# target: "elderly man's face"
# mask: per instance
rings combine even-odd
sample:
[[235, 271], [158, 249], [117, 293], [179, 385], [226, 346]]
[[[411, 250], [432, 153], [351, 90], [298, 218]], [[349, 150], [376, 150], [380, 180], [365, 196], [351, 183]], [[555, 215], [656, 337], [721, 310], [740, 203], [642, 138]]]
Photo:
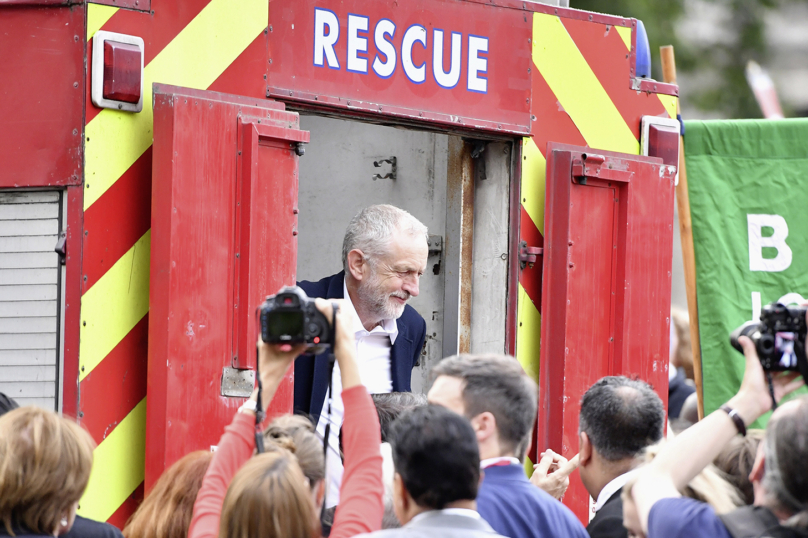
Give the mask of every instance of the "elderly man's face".
[[382, 319], [396, 319], [400, 317], [409, 298], [419, 295], [419, 279], [426, 269], [428, 250], [426, 239], [421, 235], [413, 235], [397, 231], [393, 235], [386, 255], [370, 262], [370, 275], [359, 284], [357, 292], [361, 301]]

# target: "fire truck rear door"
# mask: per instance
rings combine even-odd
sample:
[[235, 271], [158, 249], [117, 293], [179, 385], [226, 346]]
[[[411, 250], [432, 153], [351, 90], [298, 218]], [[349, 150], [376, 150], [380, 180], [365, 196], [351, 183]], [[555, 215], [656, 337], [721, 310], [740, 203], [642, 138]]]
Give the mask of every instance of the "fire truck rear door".
[[[547, 447], [570, 458], [578, 452], [578, 421], [581, 397], [594, 382], [606, 375], [622, 375], [647, 381], [655, 388], [663, 402], [667, 402], [674, 176], [676, 167], [663, 165], [661, 159], [608, 152], [552, 143], [548, 145], [541, 335], [540, 387], [537, 445], [540, 451]], [[575, 472], [564, 500], [582, 521], [589, 521], [589, 496]]]
[[[255, 367], [256, 309], [267, 295], [274, 293], [283, 285], [294, 285], [297, 248], [298, 149], [309, 140], [309, 132], [299, 130], [299, 117], [277, 102], [161, 85], [154, 85], [154, 125], [146, 455], [146, 488], [147, 492], [165, 468], [188, 452], [215, 446], [228, 423], [253, 388]], [[293, 382], [291, 370], [276, 394], [270, 414], [292, 411]]]

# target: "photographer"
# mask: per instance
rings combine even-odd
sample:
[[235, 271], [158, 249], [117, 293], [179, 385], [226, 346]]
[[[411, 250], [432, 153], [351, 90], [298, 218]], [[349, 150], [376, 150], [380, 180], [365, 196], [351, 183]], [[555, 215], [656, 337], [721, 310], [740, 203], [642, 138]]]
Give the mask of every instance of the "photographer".
[[[221, 439], [197, 499], [188, 538], [236, 537], [320, 536], [319, 517], [322, 501], [317, 485], [307, 483], [295, 456], [288, 451], [278, 447], [252, 458], [255, 447], [255, 411], [258, 391], [241, 407]], [[341, 491], [342, 499], [331, 530], [331, 537], [340, 538], [380, 529], [383, 516], [380, 443], [378, 419], [372, 400], [360, 380], [350, 315], [341, 307], [337, 315], [334, 353], [340, 367], [345, 415], [343, 438], [345, 453], [345, 472]], [[296, 357], [306, 350], [306, 345], [269, 345], [259, 341], [259, 368], [262, 384], [262, 402], [264, 409], [268, 407], [283, 377]], [[317, 298], [316, 305], [328, 320], [332, 319], [332, 304]]]
[[707, 505], [691, 499], [683, 499], [680, 492], [701, 470], [711, 462], [735, 435], [746, 433], [746, 427], [772, 407], [772, 397], [776, 402], [804, 384], [796, 372], [772, 376], [772, 395], [756, 349], [750, 338], [743, 336], [737, 339], [744, 351], [746, 366], [740, 390], [727, 404], [682, 433], [665, 446], [651, 463], [641, 471], [631, 493], [643, 533], [652, 538], [666, 536], [715, 537], [766, 536], [808, 536], [808, 451], [808, 400], [804, 397], [789, 402], [776, 410], [769, 421], [750, 476], [754, 488], [755, 506], [742, 508], [720, 517]]

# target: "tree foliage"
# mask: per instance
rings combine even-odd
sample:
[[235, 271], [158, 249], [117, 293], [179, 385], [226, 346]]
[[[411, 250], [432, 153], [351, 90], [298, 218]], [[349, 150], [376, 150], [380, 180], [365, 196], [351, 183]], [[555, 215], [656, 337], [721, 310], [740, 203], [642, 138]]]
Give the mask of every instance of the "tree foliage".
[[719, 40], [708, 45], [688, 40], [688, 28], [680, 24], [685, 14], [686, 0], [570, 0], [571, 7], [590, 11], [603, 12], [642, 20], [647, 30], [652, 56], [652, 77], [658, 80], [662, 79], [658, 47], [669, 44], [674, 46], [678, 73], [698, 75], [695, 79], [700, 81], [700, 87], [682, 87], [682, 101], [706, 112], [712, 112], [728, 118], [761, 118], [761, 111], [745, 78], [745, 66], [749, 60], [754, 60], [765, 67], [769, 54], [765, 37], [764, 17], [767, 10], [776, 8], [786, 2], [796, 0], [701, 0], [722, 6], [729, 15], [729, 22], [720, 30], [728, 32], [729, 39]]

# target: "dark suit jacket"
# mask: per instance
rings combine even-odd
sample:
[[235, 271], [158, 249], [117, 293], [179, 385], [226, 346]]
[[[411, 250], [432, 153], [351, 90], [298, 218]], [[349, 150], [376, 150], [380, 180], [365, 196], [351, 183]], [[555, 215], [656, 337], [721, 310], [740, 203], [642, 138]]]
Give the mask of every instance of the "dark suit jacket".
[[[391, 348], [391, 369], [392, 387], [394, 392], [411, 392], [411, 372], [419, 357], [424, 345], [426, 329], [425, 321], [411, 306], [407, 305], [401, 317], [397, 319], [398, 334]], [[299, 357], [295, 362], [294, 403], [294, 412], [307, 415], [316, 423], [319, 419], [328, 386], [328, 363], [327, 352], [317, 356], [307, 355]], [[302, 281], [297, 283], [310, 298], [319, 297], [329, 299], [344, 299], [344, 271], [316, 282]]]
[[611, 496], [599, 511], [595, 515], [587, 527], [587, 531], [591, 538], [627, 538], [628, 534], [623, 524], [623, 506], [621, 496], [622, 488]]

